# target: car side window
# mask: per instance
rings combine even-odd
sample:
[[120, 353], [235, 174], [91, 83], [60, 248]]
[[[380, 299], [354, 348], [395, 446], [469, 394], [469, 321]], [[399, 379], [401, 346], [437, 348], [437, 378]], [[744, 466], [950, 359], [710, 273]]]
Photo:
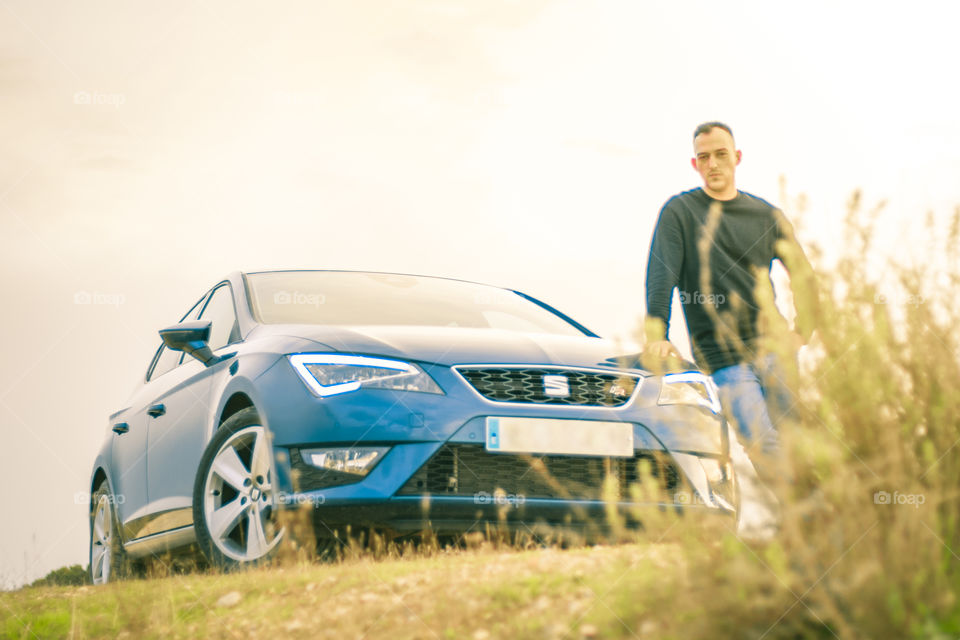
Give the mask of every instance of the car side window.
[[216, 350], [239, 340], [239, 331], [230, 284], [224, 284], [215, 289], [200, 316], [200, 320], [210, 320], [212, 324], [209, 343], [210, 350]]
[[[169, 349], [161, 342], [161, 346], [151, 363], [150, 368], [146, 377], [147, 381], [154, 379], [173, 369], [182, 362], [183, 353]], [[180, 322], [196, 319], [202, 307], [202, 303], [207, 297], [206, 293], [201, 299], [197, 301], [181, 319]]]

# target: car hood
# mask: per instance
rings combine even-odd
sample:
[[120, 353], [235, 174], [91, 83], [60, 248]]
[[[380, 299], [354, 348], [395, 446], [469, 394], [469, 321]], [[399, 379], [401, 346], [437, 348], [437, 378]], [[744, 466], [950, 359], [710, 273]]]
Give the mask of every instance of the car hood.
[[616, 366], [614, 358], [623, 357], [623, 350], [612, 341], [596, 337], [517, 332], [504, 330], [448, 327], [368, 326], [260, 325], [250, 338], [272, 336], [289, 336], [320, 344], [303, 344], [303, 350], [327, 349], [335, 351], [409, 359], [445, 365], [494, 363], [499, 364], [543, 364], [607, 368]]

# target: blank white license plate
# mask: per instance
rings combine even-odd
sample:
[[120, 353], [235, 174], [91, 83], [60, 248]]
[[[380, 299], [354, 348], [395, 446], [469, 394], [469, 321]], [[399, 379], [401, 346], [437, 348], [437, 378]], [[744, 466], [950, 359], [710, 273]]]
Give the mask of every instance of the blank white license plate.
[[507, 417], [486, 417], [485, 447], [487, 451], [498, 452], [629, 457], [634, 456], [633, 425], [628, 423], [577, 420]]

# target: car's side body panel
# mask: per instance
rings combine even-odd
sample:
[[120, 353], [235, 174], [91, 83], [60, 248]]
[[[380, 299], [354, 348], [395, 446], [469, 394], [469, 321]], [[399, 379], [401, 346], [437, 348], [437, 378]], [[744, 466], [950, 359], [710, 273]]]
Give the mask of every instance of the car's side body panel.
[[[115, 503], [117, 516], [121, 524], [136, 517], [138, 513], [146, 509], [149, 501], [148, 497], [146, 471], [146, 459], [148, 430], [147, 417], [144, 410], [147, 405], [146, 394], [138, 392], [131, 400], [131, 406], [113, 417], [100, 456], [104, 460], [103, 469], [107, 470], [110, 487], [116, 498]], [[127, 432], [119, 433], [113, 430], [114, 426], [125, 425]], [[92, 486], [91, 493], [96, 489]]]
[[223, 361], [207, 369], [194, 358], [156, 380], [158, 394], [153, 398], [154, 406], [161, 405], [166, 409], [163, 415], [151, 418], [149, 423], [147, 461], [148, 494], [158, 513], [172, 509], [189, 508], [192, 501], [193, 481], [200, 458], [207, 441], [207, 426], [210, 420], [212, 379], [224, 373], [229, 364]]

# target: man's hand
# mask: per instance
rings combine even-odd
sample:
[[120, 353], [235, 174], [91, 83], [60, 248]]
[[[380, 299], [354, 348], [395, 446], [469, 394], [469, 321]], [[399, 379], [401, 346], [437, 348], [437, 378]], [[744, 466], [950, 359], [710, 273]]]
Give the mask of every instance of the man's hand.
[[656, 374], [664, 373], [680, 365], [683, 359], [679, 352], [671, 342], [666, 338], [667, 332], [666, 325], [662, 319], [648, 316], [645, 321], [645, 345], [642, 360], [643, 367]]
[[676, 370], [682, 366], [683, 359], [679, 352], [669, 340], [657, 340], [646, 343], [642, 360], [644, 368], [655, 374], [661, 374]]
[[682, 358], [679, 352], [669, 340], [659, 340], [647, 344], [643, 352], [650, 356], [665, 359], [671, 357]]

